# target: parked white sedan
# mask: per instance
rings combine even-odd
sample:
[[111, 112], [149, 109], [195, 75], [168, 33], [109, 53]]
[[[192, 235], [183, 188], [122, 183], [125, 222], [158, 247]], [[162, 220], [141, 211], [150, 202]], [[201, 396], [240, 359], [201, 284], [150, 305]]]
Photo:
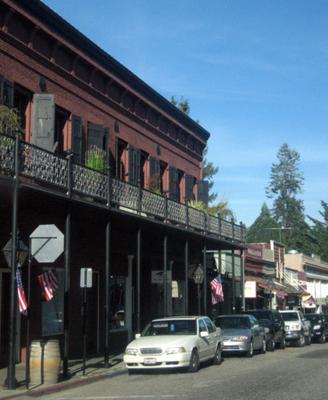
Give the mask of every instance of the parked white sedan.
[[131, 342], [126, 348], [124, 356], [124, 361], [129, 373], [140, 370], [167, 368], [178, 368], [187, 367], [190, 372], [196, 372], [199, 368], [200, 363], [206, 360], [212, 360], [214, 364], [220, 364], [222, 359], [222, 338], [221, 329], [216, 327], [212, 321], [206, 316], [183, 316], [179, 317], [170, 317], [152, 320], [147, 326], [141, 334], [136, 334], [136, 339]]

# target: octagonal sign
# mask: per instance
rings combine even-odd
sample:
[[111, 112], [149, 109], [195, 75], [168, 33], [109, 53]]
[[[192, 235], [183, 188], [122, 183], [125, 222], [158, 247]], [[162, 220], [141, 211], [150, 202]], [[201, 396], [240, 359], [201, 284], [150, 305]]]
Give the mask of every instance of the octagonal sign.
[[31, 242], [31, 254], [38, 262], [43, 263], [52, 263], [63, 253], [64, 249], [64, 236], [62, 232], [53, 223], [48, 225], [40, 225], [34, 230], [30, 236]]

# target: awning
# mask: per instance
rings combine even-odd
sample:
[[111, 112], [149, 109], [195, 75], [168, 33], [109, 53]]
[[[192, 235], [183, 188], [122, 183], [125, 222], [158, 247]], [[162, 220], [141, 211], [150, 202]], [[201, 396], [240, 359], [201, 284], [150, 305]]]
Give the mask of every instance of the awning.
[[304, 308], [315, 308], [316, 306], [316, 301], [312, 295], [308, 294], [304, 294], [302, 297], [302, 304]]

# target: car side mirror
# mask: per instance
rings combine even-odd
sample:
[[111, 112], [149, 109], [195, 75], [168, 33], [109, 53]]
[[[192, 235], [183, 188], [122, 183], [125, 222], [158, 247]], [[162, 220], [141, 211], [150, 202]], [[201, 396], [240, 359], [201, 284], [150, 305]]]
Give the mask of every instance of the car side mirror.
[[207, 337], [208, 337], [208, 332], [206, 331], [201, 331], [200, 333], [200, 337], [204, 338]]
[[142, 334], [138, 333], [136, 334], [135, 335], [135, 339], [138, 339], [142, 336], [140, 335]]

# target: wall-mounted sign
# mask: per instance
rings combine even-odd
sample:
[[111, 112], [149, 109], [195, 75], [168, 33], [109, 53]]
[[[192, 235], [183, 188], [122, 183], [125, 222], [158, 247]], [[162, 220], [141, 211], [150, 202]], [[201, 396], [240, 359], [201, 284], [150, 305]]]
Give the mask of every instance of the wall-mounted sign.
[[[163, 279], [164, 271], [162, 270], [152, 270], [151, 273], [151, 283], [154, 284], [163, 284]], [[166, 273], [167, 275], [167, 280], [169, 283], [172, 279], [172, 272], [169, 270], [168, 269]]]
[[256, 281], [245, 281], [244, 292], [245, 298], [256, 298]]
[[83, 288], [91, 288], [92, 286], [92, 268], [81, 268], [80, 273], [80, 287]]

